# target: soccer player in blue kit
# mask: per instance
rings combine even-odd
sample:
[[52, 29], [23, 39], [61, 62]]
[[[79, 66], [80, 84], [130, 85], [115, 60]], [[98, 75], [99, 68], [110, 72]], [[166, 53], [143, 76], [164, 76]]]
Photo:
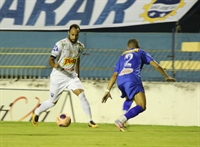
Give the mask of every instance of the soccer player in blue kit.
[[[145, 111], [146, 107], [146, 100], [145, 91], [142, 82], [140, 74], [144, 64], [149, 64], [153, 66], [165, 79], [166, 81], [171, 82], [175, 82], [175, 79], [170, 77], [164, 70], [151, 56], [151, 55], [140, 48], [138, 40], [134, 39], [130, 39], [128, 42], [127, 46], [127, 50], [120, 56], [115, 66], [114, 71], [108, 83], [106, 91], [102, 99], [102, 103], [105, 103], [109, 97], [112, 99], [110, 92], [110, 91], [116, 80], [117, 80], [117, 83], [118, 87], [122, 94], [121, 97], [126, 99], [125, 100], [123, 106], [123, 111], [126, 112], [125, 114], [115, 121], [115, 125], [117, 126], [120, 131], [124, 131], [124, 125], [129, 119], [133, 118], [144, 111]], [[131, 106], [134, 100], [136, 104], [132, 109]]]

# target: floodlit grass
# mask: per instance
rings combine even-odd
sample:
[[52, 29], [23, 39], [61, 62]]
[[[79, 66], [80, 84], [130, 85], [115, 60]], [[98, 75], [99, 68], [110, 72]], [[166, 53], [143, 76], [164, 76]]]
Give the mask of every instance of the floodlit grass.
[[166, 126], [130, 125], [126, 132], [119, 132], [117, 128], [112, 124], [99, 124], [99, 128], [88, 128], [87, 124], [77, 123], [73, 123], [67, 128], [58, 127], [55, 123], [39, 123], [39, 127], [35, 127], [29, 122], [6, 122], [2, 121], [4, 122], [0, 122], [0, 147], [200, 147], [200, 127], [188, 127]]

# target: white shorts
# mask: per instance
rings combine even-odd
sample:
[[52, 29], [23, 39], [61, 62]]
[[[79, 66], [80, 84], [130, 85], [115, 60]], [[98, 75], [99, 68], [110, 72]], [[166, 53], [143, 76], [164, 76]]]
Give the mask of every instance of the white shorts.
[[57, 102], [60, 97], [62, 93], [66, 88], [70, 90], [83, 89], [84, 89], [82, 84], [80, 80], [77, 76], [70, 77], [61, 75], [57, 76], [59, 75], [51, 75], [50, 78], [50, 94], [49, 99], [53, 102]]

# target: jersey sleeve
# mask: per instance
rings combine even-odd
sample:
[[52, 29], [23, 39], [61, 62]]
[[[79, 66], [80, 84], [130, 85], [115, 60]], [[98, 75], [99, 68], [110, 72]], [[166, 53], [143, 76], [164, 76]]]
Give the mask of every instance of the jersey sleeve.
[[149, 64], [151, 60], [152, 62], [154, 60], [152, 56], [148, 53], [143, 50], [141, 50], [142, 52], [142, 60], [144, 64]]
[[58, 57], [59, 56], [62, 49], [62, 44], [61, 46], [60, 42], [57, 42], [54, 46], [51, 52], [51, 56], [56, 57]]
[[83, 43], [79, 42], [78, 43], [78, 51], [80, 54], [84, 51], [85, 47]]
[[121, 55], [120, 57], [117, 61], [114, 68], [114, 72], [118, 72], [119, 74], [120, 67], [120, 63]]

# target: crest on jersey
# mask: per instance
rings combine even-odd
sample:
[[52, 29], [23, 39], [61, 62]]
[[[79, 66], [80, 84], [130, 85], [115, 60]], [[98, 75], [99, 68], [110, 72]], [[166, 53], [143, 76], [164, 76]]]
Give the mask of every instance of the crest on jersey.
[[163, 21], [169, 17], [175, 15], [177, 10], [184, 6], [185, 5], [184, 0], [152, 0], [152, 2], [151, 3], [144, 6], [143, 8], [145, 11], [144, 13], [139, 16], [144, 18], [144, 21], [148, 21], [152, 23], [156, 21]]
[[65, 45], [65, 43], [60, 44], [62, 45], [63, 48]]
[[50, 93], [51, 97], [54, 97], [54, 93], [50, 92], [52, 93]]
[[56, 44], [53, 49], [53, 51], [58, 51], [58, 48]]

